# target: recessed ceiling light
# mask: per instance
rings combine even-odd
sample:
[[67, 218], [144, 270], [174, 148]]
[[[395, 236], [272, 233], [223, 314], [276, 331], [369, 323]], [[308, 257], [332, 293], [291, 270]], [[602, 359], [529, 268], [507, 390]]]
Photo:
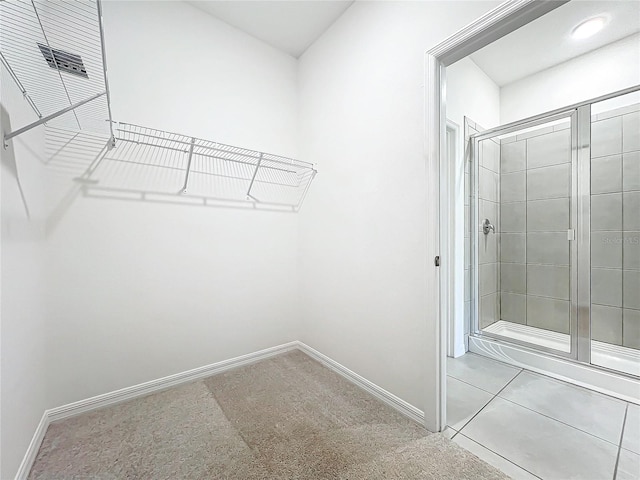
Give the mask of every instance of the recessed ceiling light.
[[572, 33], [572, 37], [576, 39], [584, 39], [589, 37], [597, 33], [603, 28], [606, 23], [606, 19], [603, 17], [596, 17], [585, 21], [575, 27]]

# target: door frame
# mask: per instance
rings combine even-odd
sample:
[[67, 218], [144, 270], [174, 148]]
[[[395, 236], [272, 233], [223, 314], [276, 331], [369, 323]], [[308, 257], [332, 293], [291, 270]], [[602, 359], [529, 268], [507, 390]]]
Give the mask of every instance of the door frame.
[[427, 285], [437, 286], [427, 290], [427, 301], [431, 311], [426, 320], [427, 325], [424, 396], [424, 424], [427, 429], [435, 432], [442, 431], [446, 425], [446, 375], [447, 333], [451, 315], [459, 306], [460, 300], [451, 287], [457, 273], [453, 259], [455, 238], [451, 230], [454, 223], [454, 216], [461, 214], [455, 210], [455, 189], [448, 174], [441, 176], [448, 171], [446, 141], [446, 67], [568, 2], [570, 0], [507, 0], [425, 53], [425, 141], [427, 198], [426, 221], [427, 260], [434, 259], [434, 263], [427, 263]]

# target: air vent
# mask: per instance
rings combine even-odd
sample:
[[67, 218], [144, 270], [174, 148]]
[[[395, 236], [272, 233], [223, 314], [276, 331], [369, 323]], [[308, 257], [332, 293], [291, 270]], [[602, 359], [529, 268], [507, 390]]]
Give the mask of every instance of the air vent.
[[82, 59], [79, 55], [74, 54], [60, 50], [50, 48], [46, 45], [38, 43], [38, 46], [48, 64], [51, 68], [69, 73], [80, 77], [88, 78], [88, 74], [84, 65]]

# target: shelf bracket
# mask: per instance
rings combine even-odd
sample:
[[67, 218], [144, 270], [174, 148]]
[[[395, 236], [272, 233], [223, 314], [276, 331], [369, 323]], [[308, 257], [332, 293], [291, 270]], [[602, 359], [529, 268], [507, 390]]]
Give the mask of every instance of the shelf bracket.
[[57, 112], [42, 118], [32, 123], [12, 132], [5, 134], [3, 140], [4, 148], [8, 148], [8, 140], [44, 123], [45, 123], [64, 114], [81, 106], [106, 94], [106, 92], [102, 92], [91, 97], [63, 109]]
[[187, 166], [185, 178], [183, 187], [182, 188], [182, 193], [185, 194], [187, 193], [187, 187], [190, 171], [192, 160], [193, 153], [195, 142], [195, 138], [192, 137], [190, 146], [189, 150]]
[[258, 201], [250, 193], [259, 169], [263, 157], [263, 153], [260, 153], [259, 158], [250, 183], [246, 196], [251, 199], [255, 201]]

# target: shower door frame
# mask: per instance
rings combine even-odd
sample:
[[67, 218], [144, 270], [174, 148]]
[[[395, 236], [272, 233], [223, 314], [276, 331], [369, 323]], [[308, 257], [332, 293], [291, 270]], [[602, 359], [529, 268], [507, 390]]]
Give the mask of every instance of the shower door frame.
[[[570, 153], [570, 191], [569, 214], [570, 223], [569, 230], [577, 231], [578, 225], [578, 186], [577, 182], [578, 172], [578, 109], [570, 107], [544, 115], [529, 118], [480, 132], [470, 136], [472, 165], [471, 188], [471, 265], [472, 295], [470, 320], [471, 324], [469, 330], [471, 335], [480, 335], [511, 342], [523, 346], [536, 349], [543, 352], [577, 360], [578, 356], [578, 283], [577, 262], [578, 256], [577, 237], [569, 241], [569, 259], [570, 263], [569, 292], [570, 309], [569, 328], [570, 343], [568, 352], [502, 336], [491, 332], [483, 332], [479, 324], [479, 240], [479, 168], [480, 142], [499, 136], [542, 125], [558, 120], [569, 119], [571, 144]], [[493, 234], [500, 233], [500, 223], [498, 223], [498, 231]], [[585, 147], [589, 149], [588, 143]], [[500, 261], [496, 262], [501, 265]]]
[[[471, 136], [472, 157], [474, 162], [471, 183], [472, 200], [471, 209], [472, 214], [471, 239], [471, 270], [472, 296], [470, 318], [470, 337], [480, 338], [487, 337], [497, 342], [515, 345], [534, 351], [558, 357], [629, 378], [637, 378], [630, 374], [591, 363], [591, 229], [590, 224], [591, 180], [590, 176], [591, 162], [591, 105], [628, 94], [640, 91], [640, 84], [627, 88], [548, 112], [490, 129]], [[479, 211], [478, 206], [479, 142], [500, 135], [539, 125], [567, 117], [571, 118], [571, 180], [570, 225], [574, 231], [574, 239], [571, 243], [570, 254], [570, 301], [571, 305], [570, 336], [570, 353], [486, 332], [482, 332], [479, 327], [478, 256]]]

